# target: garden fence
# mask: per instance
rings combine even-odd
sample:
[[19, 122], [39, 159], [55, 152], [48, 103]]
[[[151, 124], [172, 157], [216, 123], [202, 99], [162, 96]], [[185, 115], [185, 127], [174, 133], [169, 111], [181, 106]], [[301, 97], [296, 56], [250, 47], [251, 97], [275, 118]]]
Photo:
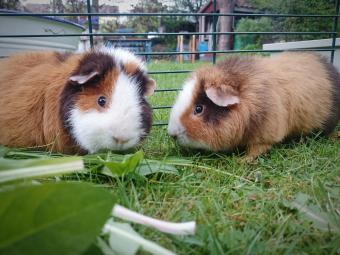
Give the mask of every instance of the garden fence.
[[[29, 16], [33, 17], [46, 16], [59, 16], [63, 17], [80, 16], [87, 16], [88, 22], [88, 33], [60, 34], [53, 34], [49, 35], [43, 34], [34, 34], [26, 35], [15, 34], [7, 35], [1, 34], [0, 38], [40, 37], [88, 36], [91, 48], [94, 46], [94, 36], [147, 36], [151, 34], [147, 33], [93, 33], [93, 25], [91, 17], [103, 17], [134, 16], [153, 16], [157, 17], [166, 16], [181, 16], [185, 17], [192, 16], [208, 16], [212, 17], [212, 32], [185, 32], [171, 33], [167, 32], [161, 33], [152, 33], [153, 36], [167, 36], [190, 35], [212, 35], [212, 51], [176, 52], [141, 52], [136, 54], [147, 56], [165, 55], [169, 56], [183, 54], [212, 54], [212, 62], [216, 63], [216, 54], [243, 53], [266, 53], [280, 52], [283, 50], [217, 50], [217, 35], [228, 35], [328, 35], [332, 40], [328, 48], [305, 49], [305, 51], [327, 51], [331, 53], [330, 60], [333, 64], [336, 45], [337, 29], [339, 14], [339, 0], [336, 1], [335, 9], [333, 15], [304, 14], [300, 15], [296, 14], [281, 14], [259, 13], [218, 13], [216, 0], [213, 0], [213, 13], [95, 13], [91, 12], [91, 1], [87, 0], [87, 13], [0, 13], [0, 16]], [[332, 31], [324, 31], [302, 32], [297, 31], [289, 32], [217, 32], [217, 20], [219, 16], [248, 17], [255, 17], [286, 18], [290, 17], [311, 19], [316, 18], [329, 19], [333, 19], [333, 26]], [[193, 70], [180, 70], [178, 71], [153, 71], [148, 74], [160, 74], [169, 75], [177, 73], [187, 73]], [[165, 88], [154, 91], [158, 93], [167, 92], [175, 92], [180, 90], [180, 88]], [[170, 109], [172, 105], [166, 106], [153, 106], [154, 110]], [[168, 125], [166, 122], [152, 124], [156, 126]]]

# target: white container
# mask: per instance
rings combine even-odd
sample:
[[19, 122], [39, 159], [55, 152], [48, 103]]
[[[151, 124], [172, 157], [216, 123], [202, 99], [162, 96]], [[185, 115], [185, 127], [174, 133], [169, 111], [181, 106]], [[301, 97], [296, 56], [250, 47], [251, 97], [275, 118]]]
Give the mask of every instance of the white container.
[[[0, 16], [0, 35], [23, 35], [38, 34], [44, 35], [67, 34], [79, 34], [85, 31], [83, 27], [75, 23], [60, 19], [49, 17], [11, 16], [13, 17], [5, 16]], [[29, 51], [51, 50], [54, 51], [77, 51], [80, 36], [63, 36], [61, 37], [28, 37], [6, 38], [0, 38], [0, 56], [8, 56], [16, 52]], [[1, 13], [14, 13], [14, 11], [0, 10]]]
[[[332, 39], [322, 39], [318, 40], [309, 40], [303, 41], [287, 42], [275, 43], [267, 44], [263, 44], [263, 50], [281, 50], [302, 49], [316, 49], [331, 48], [332, 46]], [[340, 72], [340, 38], [336, 38], [336, 49], [334, 57], [334, 65]], [[318, 53], [323, 56], [330, 60], [331, 55], [331, 51], [319, 51]], [[276, 53], [271, 53], [274, 54], [278, 54]]]

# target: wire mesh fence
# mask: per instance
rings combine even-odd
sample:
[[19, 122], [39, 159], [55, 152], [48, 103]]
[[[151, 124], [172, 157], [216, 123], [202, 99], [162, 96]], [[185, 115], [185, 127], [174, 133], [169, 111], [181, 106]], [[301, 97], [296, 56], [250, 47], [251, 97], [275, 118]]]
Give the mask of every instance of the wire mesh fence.
[[[129, 13], [99, 13], [91, 12], [91, 0], [87, 0], [86, 13], [24, 13], [20, 12], [8, 13], [0, 13], [0, 16], [13, 17], [27, 16], [32, 17], [74, 17], [87, 16], [88, 32], [84, 33], [48, 34], [18, 34], [14, 33], [8, 34], [0, 34], [0, 38], [21, 38], [66, 37], [71, 37], [88, 36], [91, 48], [94, 48], [94, 38], [100, 36], [125, 36], [138, 37], [142, 36], [147, 37], [150, 33], [128, 33], [112, 32], [102, 33], [94, 32], [92, 19], [95, 17], [127, 17], [131, 16], [160, 17], [197, 17], [204, 16], [212, 18], [212, 32], [171, 32], [153, 33], [154, 36], [165, 36], [165, 37], [185, 35], [186, 36], [212, 36], [212, 49], [205, 51], [182, 51], [140, 52], [135, 54], [143, 56], [168, 56], [200, 54], [212, 54], [211, 62], [215, 64], [217, 54], [244, 53], [274, 53], [284, 51], [282, 50], [266, 50], [262, 49], [246, 50], [217, 50], [217, 37], [221, 35], [265, 35], [269, 36], [278, 35], [322, 35], [332, 39], [328, 47], [307, 49], [296, 49], [296, 51], [305, 51], [330, 52], [330, 62], [334, 62], [339, 15], [339, 0], [336, 0], [334, 15], [302, 14], [285, 14], [263, 13], [221, 13], [217, 11], [217, 1], [213, 0], [212, 3], [213, 12], [211, 13]], [[271, 31], [265, 32], [243, 31], [217, 32], [217, 21], [219, 16], [256, 18], [260, 17], [277, 18], [333, 19], [332, 31]], [[148, 72], [151, 75], [162, 75], [185, 74], [193, 70], [157, 70]], [[177, 92], [181, 88], [169, 88], [158, 89], [154, 92], [158, 93]], [[154, 104], [153, 109], [156, 111], [171, 109], [171, 105], [158, 106]], [[167, 125], [166, 121], [152, 124], [155, 126], [160, 126]]]

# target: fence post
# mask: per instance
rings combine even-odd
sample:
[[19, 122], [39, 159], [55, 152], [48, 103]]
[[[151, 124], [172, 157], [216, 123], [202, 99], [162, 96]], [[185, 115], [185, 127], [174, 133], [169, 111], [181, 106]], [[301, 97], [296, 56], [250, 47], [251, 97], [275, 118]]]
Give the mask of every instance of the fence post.
[[90, 33], [89, 37], [90, 41], [90, 44], [91, 50], [94, 46], [92, 31], [92, 18], [91, 20], [92, 15], [90, 14], [91, 12], [91, 0], [87, 0], [87, 5], [88, 21], [89, 33]]
[[331, 59], [331, 63], [333, 63], [334, 62], [334, 58], [336, 47], [337, 29], [338, 23], [339, 7], [339, 0], [336, 0], [336, 16], [334, 18], [333, 31], [332, 44]]
[[[215, 51], [216, 51], [217, 41], [216, 32], [217, 28], [216, 30], [217, 24], [217, 16], [215, 15], [213, 15], [213, 34], [214, 32], [213, 37], [213, 51]], [[216, 5], [216, 0], [213, 0], [213, 14], [216, 14], [217, 10]], [[216, 61], [216, 53], [214, 52], [213, 55], [213, 62], [215, 65]]]
[[[190, 52], [193, 53], [191, 52], [196, 52], [196, 36], [194, 35], [193, 34], [189, 44], [190, 46]], [[196, 55], [194, 54], [190, 54], [191, 63], [194, 63], [195, 61], [195, 59]]]
[[[213, 38], [213, 51], [215, 51], [216, 51], [217, 40], [216, 33], [217, 20], [217, 16], [215, 15], [213, 17], [213, 33], [214, 31]], [[213, 13], [216, 14], [217, 13], [216, 6], [216, 0], [213, 0]], [[216, 61], [216, 53], [214, 52], [213, 55], [213, 62], [215, 65]]]
[[[178, 52], [182, 53], [184, 48], [183, 45], [183, 37], [185, 36], [181, 35], [178, 35], [177, 38], [177, 46]], [[183, 63], [183, 54], [178, 54], [177, 56], [177, 60], [179, 63]]]

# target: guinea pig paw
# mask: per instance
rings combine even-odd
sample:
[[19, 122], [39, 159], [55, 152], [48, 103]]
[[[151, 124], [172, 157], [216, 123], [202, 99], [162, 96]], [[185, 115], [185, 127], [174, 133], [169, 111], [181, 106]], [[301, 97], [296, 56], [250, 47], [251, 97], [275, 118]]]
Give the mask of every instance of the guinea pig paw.
[[257, 156], [246, 155], [240, 158], [240, 163], [247, 164], [254, 164], [258, 163], [256, 161]]
[[254, 145], [251, 145], [247, 147], [247, 152], [245, 156], [243, 157], [242, 161], [249, 164], [250, 163], [256, 163], [256, 160], [258, 156], [265, 153], [270, 149], [271, 145], [269, 144], [258, 144]]

